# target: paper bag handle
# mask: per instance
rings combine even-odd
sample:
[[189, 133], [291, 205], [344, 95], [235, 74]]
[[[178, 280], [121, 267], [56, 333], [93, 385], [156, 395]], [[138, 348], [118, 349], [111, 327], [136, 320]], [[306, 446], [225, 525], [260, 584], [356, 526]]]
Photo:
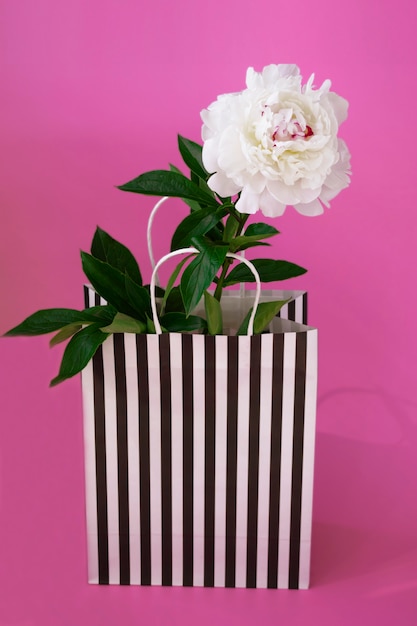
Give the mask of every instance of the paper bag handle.
[[[153, 271], [155, 267], [155, 261], [153, 253], [152, 242], [152, 227], [155, 216], [161, 205], [167, 200], [168, 200], [168, 196], [164, 196], [156, 203], [151, 212], [148, 220], [147, 231], [147, 241], [148, 253], [151, 265]], [[157, 273], [156, 276], [156, 285], [160, 286], [159, 285], [159, 281]]]
[[[156, 334], [162, 334], [162, 331], [158, 316], [156, 305], [155, 289], [157, 278], [157, 271], [162, 264], [169, 259], [182, 254], [198, 254], [199, 252], [195, 247], [189, 247], [176, 250], [162, 257], [156, 264], [153, 270], [150, 285], [151, 308]], [[253, 330], [254, 320], [259, 302], [261, 291], [261, 283], [259, 275], [254, 265], [243, 256], [228, 252], [225, 256], [238, 260], [247, 266], [255, 277], [256, 287], [255, 297], [252, 311], [249, 319], [247, 333], [248, 337], [253, 335]]]

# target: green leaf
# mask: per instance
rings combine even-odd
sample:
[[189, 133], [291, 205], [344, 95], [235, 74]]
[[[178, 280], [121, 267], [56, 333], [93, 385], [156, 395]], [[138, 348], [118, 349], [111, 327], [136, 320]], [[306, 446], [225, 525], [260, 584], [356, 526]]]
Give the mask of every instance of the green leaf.
[[[200, 189], [210, 195], [214, 194], [213, 193], [213, 192], [208, 185], [205, 179], [202, 178], [195, 173], [195, 172], [191, 171], [190, 174], [191, 181], [195, 183]], [[201, 207], [199, 208], [203, 208], [205, 207]]]
[[220, 220], [217, 225], [206, 233], [205, 236], [209, 239], [214, 243], [219, 243], [223, 242], [223, 236], [222, 234], [224, 229], [223, 224]]
[[234, 238], [238, 228], [239, 224], [236, 218], [232, 213], [228, 218], [224, 229], [223, 238], [224, 241], [229, 242]]
[[152, 317], [146, 316], [146, 332], [149, 334], [155, 334], [156, 332], [154, 323], [153, 319], [150, 318]]
[[263, 223], [256, 223], [248, 226], [244, 234], [233, 239], [230, 245], [230, 249], [232, 253], [252, 246], [247, 244], [263, 245], [258, 242], [264, 238], [269, 238], [280, 233], [275, 228]]
[[58, 376], [51, 381], [50, 385], [53, 386], [73, 376], [81, 371], [87, 364], [96, 352], [97, 348], [101, 345], [108, 335], [101, 330], [99, 324], [93, 324], [86, 327], [73, 336], [65, 349]]
[[219, 207], [216, 211], [209, 209], [203, 209], [193, 212], [184, 219], [178, 226], [173, 235], [171, 243], [171, 251], [190, 246], [192, 238], [201, 236], [207, 233], [217, 225], [226, 214], [227, 212], [223, 207]]
[[169, 167], [170, 167], [170, 171], [174, 172], [183, 176], [185, 176], [181, 170], [179, 168], [172, 164], [170, 164]]
[[101, 328], [102, 332], [109, 333], [134, 333], [138, 334], [146, 332], [146, 323], [133, 318], [122, 313], [117, 313], [113, 321], [110, 325]]
[[260, 239], [273, 236], [280, 233], [277, 229], [265, 223], [251, 223], [245, 230], [244, 235], [250, 237], [254, 236]]
[[207, 322], [202, 317], [194, 315], [186, 316], [185, 313], [175, 312], [171, 312], [162, 316], [160, 320], [161, 326], [169, 332], [188, 332], [196, 330], [205, 330], [207, 327]]
[[[155, 285], [155, 294], [156, 298], [163, 298], [165, 291], [165, 289], [157, 285]], [[150, 284], [146, 284], [148, 285], [144, 285], [144, 287], [150, 296]]]
[[46, 309], [38, 311], [27, 318], [19, 325], [6, 332], [4, 336], [34, 336], [54, 332], [70, 324], [87, 324], [97, 322], [98, 317], [94, 311], [87, 309], [83, 311], [78, 311], [73, 309], [59, 308], [54, 309]]
[[200, 190], [207, 192], [209, 194], [213, 194], [213, 192], [208, 185], [208, 184], [205, 179], [198, 177], [193, 172], [191, 177], [196, 176], [196, 180], [194, 182], [199, 185]]
[[197, 201], [210, 206], [218, 206], [218, 203], [213, 194], [209, 194], [201, 190], [198, 185], [194, 183], [181, 174], [173, 171], [158, 170], [145, 173], [123, 185], [119, 186], [120, 190], [155, 196], [163, 196], [176, 197], [193, 200]]
[[165, 304], [165, 314], [169, 312], [185, 312], [184, 305], [182, 297], [180, 287], [175, 285], [170, 292]]
[[178, 136], [178, 144], [179, 150], [184, 161], [191, 171], [204, 180], [208, 178], [209, 174], [204, 167], [202, 160], [202, 146], [179, 135]]
[[189, 255], [182, 259], [178, 264], [172, 273], [168, 281], [163, 298], [161, 305], [161, 312], [165, 311], [165, 307], [169, 296], [174, 286], [176, 280], [183, 267], [190, 259], [191, 255]]
[[[289, 299], [282, 301], [276, 301], [261, 303], [259, 304], [255, 315], [254, 324], [254, 334], [258, 334], [262, 332], [279, 312], [283, 305], [290, 301]], [[247, 314], [237, 332], [237, 335], [246, 335], [247, 333], [248, 325], [253, 306]]]
[[91, 254], [96, 258], [107, 263], [120, 271], [129, 275], [131, 279], [139, 285], [142, 285], [142, 279], [139, 267], [135, 258], [128, 248], [114, 239], [103, 230], [97, 227], [92, 243], [91, 250]]
[[208, 291], [204, 291], [204, 301], [207, 320], [208, 332], [212, 335], [218, 335], [222, 334], [223, 330], [223, 326], [222, 313], [220, 302], [212, 295]]
[[270, 247], [270, 244], [260, 241], [250, 241], [250, 240], [246, 242], [244, 241], [244, 237], [240, 238], [238, 239], [242, 239], [241, 243], [237, 247], [233, 245], [234, 241], [230, 246], [230, 250], [234, 252], [235, 253], [254, 247], [259, 246]]
[[137, 285], [126, 273], [125, 278], [125, 285], [127, 297], [130, 304], [136, 312], [135, 317], [144, 322], [146, 321], [146, 315], [151, 313], [151, 304], [149, 291], [144, 287]]
[[[295, 264], [283, 260], [261, 259], [250, 260], [255, 267], [259, 274], [261, 282], [269, 282], [278, 281], [298, 276], [304, 274], [307, 270]], [[256, 282], [252, 273], [246, 265], [240, 262], [230, 273], [226, 278], [224, 282], [224, 287], [243, 282]]]
[[77, 332], [82, 329], [82, 324], [70, 324], [65, 326], [51, 339], [49, 343], [50, 347], [52, 347], [70, 338]]
[[91, 315], [93, 320], [98, 323], [102, 322], [101, 326], [110, 324], [117, 312], [113, 306], [107, 304], [105, 305], [100, 305], [92, 307], [87, 308], [82, 311], [83, 315], [86, 314]]
[[110, 265], [84, 252], [81, 252], [82, 264], [84, 272], [96, 291], [110, 304], [120, 312], [124, 313], [133, 317], [136, 317], [142, 313], [136, 310], [132, 305], [128, 296], [126, 288], [126, 275]]
[[[202, 209], [201, 208], [200, 204], [196, 201], [183, 198], [183, 201], [190, 207], [191, 211], [194, 211]], [[175, 165], [171, 164], [170, 165], [170, 171], [172, 171], [184, 176], [182, 172]]]
[[181, 280], [180, 287], [186, 314], [188, 316], [200, 300], [205, 290], [209, 287], [225, 259], [228, 250], [227, 245], [217, 245], [203, 238], [193, 238], [191, 243], [201, 251], [184, 271]]

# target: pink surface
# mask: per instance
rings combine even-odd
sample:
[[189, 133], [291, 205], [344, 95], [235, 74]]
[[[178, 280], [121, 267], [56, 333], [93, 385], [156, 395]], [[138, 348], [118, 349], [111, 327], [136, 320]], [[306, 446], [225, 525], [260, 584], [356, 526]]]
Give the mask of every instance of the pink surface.
[[[144, 225], [153, 201], [116, 191], [115, 186], [144, 171], [180, 162], [176, 147], [176, 132], [199, 141], [199, 112], [220, 93], [243, 89], [246, 68], [251, 64], [258, 70], [268, 63], [296, 62], [306, 78], [315, 70], [317, 85], [330, 76], [334, 90], [350, 100], [350, 115], [341, 132], [352, 153], [353, 182], [322, 217], [307, 219], [289, 209], [276, 223], [281, 233], [271, 254], [308, 266], [310, 272], [286, 285], [310, 292], [310, 322], [320, 328], [320, 372], [311, 590], [304, 592], [195, 589], [95, 587], [86, 584], [81, 397], [79, 379], [49, 391], [47, 382], [56, 374], [61, 352], [48, 350], [46, 338], [1, 340], [0, 505], [0, 626], [179, 624], [316, 624], [322, 626], [366, 624], [417, 624], [417, 429], [415, 384], [416, 242], [414, 108], [417, 89], [415, 66], [415, 3], [406, 0], [373, 2], [319, 0], [300, 3], [179, 0], [109, 1], [3, 0], [0, 9], [1, 49], [1, 294], [0, 332], [4, 332], [36, 309], [57, 306], [82, 307], [82, 274], [77, 250], [88, 248], [96, 223], [133, 248], [147, 274]], [[183, 210], [175, 206], [157, 219], [156, 255], [166, 252], [173, 225]]]

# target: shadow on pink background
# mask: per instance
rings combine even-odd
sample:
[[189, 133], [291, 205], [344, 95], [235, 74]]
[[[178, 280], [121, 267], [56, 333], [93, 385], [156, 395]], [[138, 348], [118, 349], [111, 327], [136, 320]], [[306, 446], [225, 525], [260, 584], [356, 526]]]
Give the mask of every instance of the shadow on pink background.
[[[147, 170], [181, 164], [176, 145], [176, 133], [200, 141], [200, 111], [221, 93], [243, 89], [246, 67], [286, 62], [298, 63], [305, 79], [315, 71], [317, 84], [331, 77], [334, 90], [350, 100], [350, 113], [340, 132], [352, 152], [352, 183], [320, 218], [304, 218], [291, 209], [274, 223], [281, 232], [270, 254], [308, 267], [309, 273], [284, 285], [310, 291], [310, 323], [319, 328], [320, 348], [319, 393], [311, 590], [303, 592], [206, 589], [93, 587], [86, 583], [81, 395], [78, 378], [49, 391], [48, 383], [58, 370], [61, 348], [49, 351], [46, 338], [0, 340], [0, 626], [94, 626], [146, 624], [316, 624], [320, 626], [366, 624], [410, 626], [417, 623], [417, 428], [415, 382], [416, 247], [414, 103], [417, 95], [415, 27], [416, 5], [406, 0], [297, 3], [180, 0], [176, 3], [131, 0], [107, 1], [4, 0], [0, 5], [1, 85], [1, 160], [0, 333], [37, 309], [57, 306], [82, 307], [82, 275], [78, 250], [88, 248], [97, 224], [128, 245], [138, 257], [144, 274], [149, 277], [145, 224], [154, 200], [118, 192], [116, 186]], [[155, 254], [159, 257], [167, 251], [172, 230], [185, 209], [173, 201], [156, 220]]]

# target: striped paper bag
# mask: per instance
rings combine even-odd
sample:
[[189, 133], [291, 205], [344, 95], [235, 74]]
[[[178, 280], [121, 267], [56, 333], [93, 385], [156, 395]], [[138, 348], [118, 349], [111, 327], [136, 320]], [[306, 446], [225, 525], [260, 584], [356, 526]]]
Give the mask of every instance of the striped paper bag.
[[[213, 336], [172, 333], [157, 335], [118, 334], [108, 337], [82, 375], [85, 429], [86, 485], [89, 579], [90, 583], [117, 584], [291, 588], [307, 588], [309, 583], [317, 377], [317, 330], [306, 325], [306, 294], [298, 291], [272, 323], [269, 333], [252, 336]], [[284, 299], [290, 292], [267, 291], [261, 299]], [[88, 307], [100, 303], [93, 291], [86, 290]], [[235, 311], [239, 296], [235, 293], [227, 300]]]

